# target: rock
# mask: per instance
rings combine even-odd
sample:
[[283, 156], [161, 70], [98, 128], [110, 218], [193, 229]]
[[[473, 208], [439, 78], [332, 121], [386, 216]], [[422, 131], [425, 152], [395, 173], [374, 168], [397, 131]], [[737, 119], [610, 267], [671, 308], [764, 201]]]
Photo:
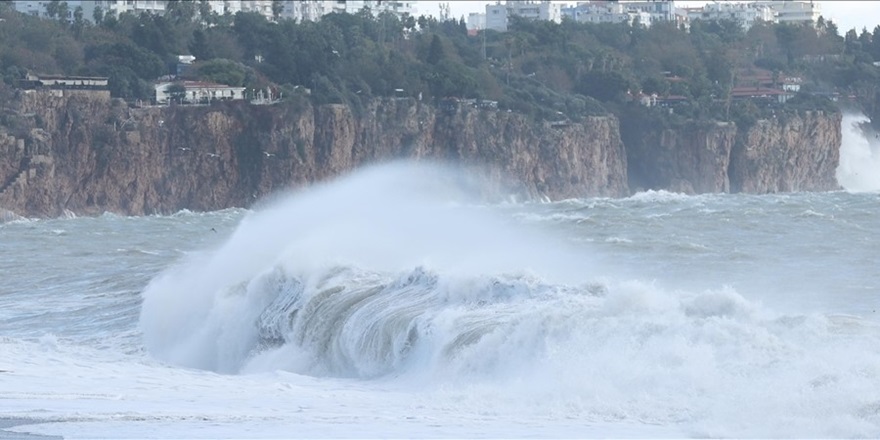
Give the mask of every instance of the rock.
[[628, 195], [625, 152], [619, 136], [618, 121], [613, 117], [592, 117], [557, 128], [533, 123], [518, 114], [466, 107], [440, 110], [412, 99], [374, 99], [356, 111], [344, 105], [313, 106], [307, 102], [289, 102], [268, 106], [254, 106], [240, 101], [195, 107], [180, 106], [131, 109], [120, 107], [118, 102], [79, 96], [63, 98], [31, 92], [18, 98], [21, 111], [34, 112], [39, 123], [22, 152], [0, 158], [0, 183], [16, 181], [16, 175], [25, 174], [13, 191], [0, 189], [0, 205], [30, 216], [57, 216], [68, 210], [81, 215], [95, 215], [108, 211], [128, 215], [176, 212], [183, 209], [200, 211], [249, 206], [268, 193], [334, 178], [364, 165], [396, 159], [433, 160], [479, 168], [489, 175], [488, 196], [512, 192], [526, 197], [557, 199], [575, 197]]
[[624, 137], [627, 148], [628, 173], [631, 187], [657, 190], [661, 189], [689, 193], [743, 192], [756, 194], [803, 191], [826, 191], [840, 189], [834, 174], [838, 165], [841, 140], [841, 115], [818, 112], [803, 112], [796, 115], [789, 114], [772, 120], [762, 120], [749, 127], [738, 127], [731, 123], [705, 122], [689, 122], [677, 127], [650, 127], [650, 121], [628, 120], [625, 124], [630, 131]]

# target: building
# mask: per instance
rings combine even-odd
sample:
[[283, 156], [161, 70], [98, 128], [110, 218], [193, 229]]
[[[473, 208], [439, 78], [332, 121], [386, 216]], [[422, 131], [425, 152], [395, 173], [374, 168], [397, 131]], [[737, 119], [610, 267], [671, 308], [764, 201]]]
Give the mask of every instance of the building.
[[[17, 11], [26, 14], [44, 18], [48, 17], [46, 6], [53, 2], [50, 0], [17, 0], [13, 2], [13, 8]], [[67, 10], [66, 14], [68, 21], [73, 21], [73, 14], [77, 7], [82, 7], [83, 0], [70, 0], [66, 2], [67, 4]]]
[[818, 3], [810, 1], [797, 1], [787, 0], [771, 1], [767, 0], [746, 2], [711, 1], [701, 6], [687, 6], [688, 2], [677, 2], [684, 7], [676, 7], [676, 2], [672, 0], [594, 0], [578, 2], [575, 6], [563, 8], [561, 12], [567, 19], [590, 23], [633, 23], [637, 20], [647, 26], [660, 21], [673, 21], [677, 26], [688, 28], [691, 20], [730, 20], [739, 22], [746, 31], [758, 22], [789, 23], [814, 23], [818, 20], [820, 12]]
[[109, 78], [105, 77], [72, 76], [54, 75], [36, 75], [28, 73], [24, 80], [18, 82], [18, 87], [27, 90], [42, 90], [58, 96], [85, 95], [108, 99], [110, 98], [109, 83]]
[[632, 24], [637, 22], [649, 27], [653, 17], [648, 13], [634, 9], [627, 8], [625, 4], [621, 2], [601, 1], [592, 1], [590, 2], [579, 2], [576, 6], [563, 8], [561, 12], [564, 18], [584, 23], [623, 23]]
[[[196, 104], [197, 103], [208, 103], [212, 101], [223, 100], [241, 100], [245, 99], [245, 87], [237, 87], [214, 83], [198, 81], [183, 81], [179, 82], [163, 82], [159, 83], [154, 86], [155, 94], [155, 100], [157, 104], [167, 104], [173, 101], [177, 98], [182, 103]], [[180, 94], [176, 98], [174, 94]], [[175, 90], [176, 86], [180, 86]]]
[[368, 7], [375, 14], [379, 14], [385, 12], [391, 13], [400, 17], [406, 15], [415, 16], [417, 12], [415, 1], [392, 1], [375, 0], [371, 1], [366, 1], [365, 7]]
[[510, 17], [516, 16], [531, 20], [536, 20], [551, 21], [560, 24], [562, 20], [561, 5], [546, 0], [542, 1], [528, 1], [506, 1], [503, 5], [500, 0], [493, 4], [486, 5], [486, 29], [491, 29], [499, 31], [506, 31]]
[[467, 18], [467, 30], [482, 30], [486, 29], [486, 13], [470, 13]]
[[783, 90], [758, 87], [736, 87], [732, 89], [731, 88], [730, 97], [735, 100], [740, 100], [744, 99], [759, 102], [764, 102], [768, 103], [775, 102], [780, 104], [784, 104], [790, 99], [795, 96], [795, 93]]
[[627, 23], [632, 24], [637, 22], [643, 25], [648, 26], [658, 21], [685, 22], [673, 0], [645, 0], [621, 1], [594, 0], [590, 1], [579, 2], [574, 6], [563, 8], [562, 13], [565, 17], [579, 22], [592, 23]]
[[776, 22], [776, 12], [767, 5], [760, 3], [711, 2], [700, 8], [687, 8], [688, 20], [727, 20], [740, 23], [744, 30], [748, 30], [755, 24], [760, 21], [767, 22]]
[[675, 13], [676, 9], [674, 0], [634, 0], [630, 1], [619, 1], [628, 11], [641, 12], [651, 15], [651, 21], [674, 21], [676, 18]]
[[211, 4], [212, 11], [222, 15], [227, 14], [234, 15], [239, 12], [256, 12], [270, 19], [274, 18], [272, 8], [273, 4], [273, 0], [252, 0], [248, 1], [240, 0], [215, 0], [208, 3]]
[[773, 10], [775, 17], [775, 22], [782, 23], [790, 23], [794, 24], [801, 23], [815, 24], [821, 14], [819, 3], [812, 1], [804, 1], [782, 0], [773, 1], [764, 0], [755, 3], [766, 6]]
[[[155, 14], [164, 14], [166, 10], [166, 0], [80, 0], [76, 2], [83, 9], [83, 19], [90, 21], [94, 20], [94, 12], [96, 8], [100, 8], [105, 14], [110, 13], [118, 16], [124, 13], [138, 13], [145, 12]], [[68, 1], [69, 7], [74, 8], [72, 3]]]
[[282, 0], [282, 11], [281, 18], [302, 21], [318, 21], [322, 16], [332, 13], [344, 13], [355, 14], [365, 9], [369, 9], [375, 16], [385, 12], [391, 13], [400, 17], [407, 15], [415, 16], [416, 12], [416, 1], [360, 0], [305, 0], [301, 1], [289, 0]]
[[[281, 14], [279, 18], [286, 19], [317, 21], [323, 16], [330, 13], [347, 13], [354, 14], [367, 8], [377, 15], [384, 12], [389, 12], [399, 16], [416, 14], [416, 1], [360, 0], [280, 0]], [[169, 2], [179, 0], [66, 0], [68, 20], [73, 20], [73, 12], [77, 7], [82, 8], [84, 20], [93, 21], [95, 8], [100, 7], [102, 11], [116, 14], [144, 12], [158, 14], [163, 14], [167, 11]], [[274, 20], [273, 7], [276, 2], [272, 0], [205, 0], [212, 12], [221, 15], [233, 15], [239, 12], [255, 12]], [[17, 11], [46, 18], [46, 7], [52, 0], [16, 0], [13, 4]]]

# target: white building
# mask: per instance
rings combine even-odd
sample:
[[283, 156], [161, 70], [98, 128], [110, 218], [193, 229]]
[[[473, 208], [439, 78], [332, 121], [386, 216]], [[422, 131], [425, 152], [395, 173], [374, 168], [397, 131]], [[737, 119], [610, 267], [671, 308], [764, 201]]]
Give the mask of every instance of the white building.
[[641, 12], [650, 14], [652, 21], [658, 21], [662, 20], [669, 21], [673, 21], [676, 19], [675, 14], [675, 0], [639, 0], [625, 1], [617, 2], [623, 5], [628, 11]]
[[221, 15], [227, 14], [234, 15], [239, 12], [256, 12], [268, 18], [273, 18], [272, 10], [273, 0], [252, 0], [248, 1], [242, 0], [215, 0], [210, 2], [213, 11]]
[[417, 12], [416, 3], [415, 1], [393, 1], [374, 0], [370, 1], [366, 1], [366, 7], [369, 7], [374, 14], [379, 14], [383, 12], [389, 12], [399, 16], [406, 14], [411, 16], [415, 16]]
[[96, 7], [100, 7], [105, 14], [112, 12], [118, 16], [124, 13], [136, 13], [146, 12], [156, 14], [163, 14], [166, 10], [166, 0], [81, 0], [85, 20], [93, 20], [93, 14]]
[[[355, 14], [367, 7], [376, 15], [387, 11], [399, 16], [406, 14], [416, 16], [416, 1], [362, 0], [281, 0], [282, 8], [280, 18], [289, 19], [317, 21], [323, 16], [330, 13], [346, 13]], [[169, 1], [184, 1], [182, 0], [67, 0], [68, 10], [68, 17], [71, 21], [73, 12], [77, 7], [82, 7], [84, 19], [91, 21], [96, 7], [100, 7], [105, 13], [111, 12], [117, 15], [128, 12], [133, 13], [144, 12], [162, 14], [166, 12]], [[255, 12], [273, 20], [273, 0], [206, 0], [212, 12], [222, 15], [228, 14], [233, 15], [239, 12]], [[15, 0], [14, 6], [19, 12], [46, 17], [46, 6], [52, 0]]]
[[167, 104], [172, 101], [174, 92], [171, 86], [178, 85], [183, 87], [180, 98], [183, 103], [206, 103], [216, 100], [240, 100], [245, 99], [244, 91], [245, 87], [236, 87], [207, 82], [195, 81], [185, 81], [181, 82], [162, 82], [155, 85], [155, 99], [157, 104]]
[[627, 8], [625, 4], [619, 2], [599, 1], [592, 1], [590, 2], [579, 2], [575, 7], [562, 8], [562, 15], [567, 18], [578, 22], [587, 23], [625, 23], [632, 24], [637, 21], [649, 27], [653, 18], [651, 14], [634, 9]]
[[486, 5], [486, 28], [501, 31], [507, 31], [509, 18], [513, 16], [518, 16], [526, 19], [535, 20], [551, 21], [557, 23], [561, 23], [562, 18], [561, 5], [546, 0], [542, 1], [507, 1], [503, 4], [499, 1], [494, 4]]
[[777, 23], [816, 23], [821, 14], [818, 2], [810, 1], [791, 1], [793, 0], [769, 1], [757, 1], [756, 3], [767, 6], [773, 10], [776, 16], [775, 18]]
[[[52, 2], [49, 0], [17, 0], [13, 2], [13, 8], [19, 12], [35, 16], [46, 18], [47, 16], [46, 5]], [[67, 3], [67, 19], [72, 21], [74, 12], [77, 7], [82, 7], [83, 0], [69, 0]], [[91, 17], [83, 17], [89, 19]]]
[[671, 21], [677, 23], [681, 21], [673, 0], [656, 0], [616, 1], [595, 0], [583, 2], [578, 2], [576, 6], [564, 8], [562, 12], [564, 16], [579, 22], [594, 23], [633, 23], [638, 22], [646, 26], [659, 21]]
[[375, 16], [385, 12], [389, 12], [401, 17], [406, 14], [416, 16], [416, 1], [360, 0], [305, 0], [301, 1], [289, 0], [282, 0], [283, 10], [281, 18], [302, 21], [318, 21], [322, 16], [332, 13], [344, 13], [355, 14], [364, 9], [369, 9]]
[[468, 15], [467, 20], [467, 29], [472, 30], [481, 30], [486, 29], [487, 22], [485, 13], [473, 13], [473, 12]]
[[687, 9], [689, 20], [728, 20], [740, 23], [746, 31], [759, 21], [770, 22], [776, 22], [776, 14], [774, 10], [765, 4], [757, 3], [713, 2], [705, 5], [703, 8], [695, 8]]

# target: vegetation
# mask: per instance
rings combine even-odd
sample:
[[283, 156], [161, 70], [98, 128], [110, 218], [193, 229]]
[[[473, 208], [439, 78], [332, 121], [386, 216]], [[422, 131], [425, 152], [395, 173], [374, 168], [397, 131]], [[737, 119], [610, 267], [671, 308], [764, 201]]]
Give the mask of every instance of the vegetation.
[[[310, 99], [318, 103], [349, 103], [358, 108], [365, 97], [404, 95], [428, 100], [454, 98], [498, 101], [498, 107], [548, 120], [625, 112], [637, 92], [682, 98], [669, 106], [675, 118], [732, 120], [747, 123], [785, 109], [831, 108], [824, 96], [854, 96], [871, 114], [880, 115], [880, 69], [872, 63], [880, 61], [880, 25], [871, 32], [850, 30], [842, 37], [834, 23], [823, 19], [816, 25], [759, 24], [744, 32], [737, 22], [693, 22], [687, 31], [668, 23], [655, 23], [650, 29], [640, 25], [563, 23], [514, 20], [508, 32], [486, 31], [476, 36], [468, 35], [463, 19], [440, 21], [430, 17], [399, 17], [387, 13], [374, 17], [368, 10], [357, 14], [330, 14], [318, 22], [273, 21], [253, 12], [222, 16], [212, 13], [204, 0], [171, 2], [165, 16], [124, 14], [116, 16], [96, 8], [94, 22], [83, 19], [81, 10], [72, 12], [73, 21], [62, 20], [68, 11], [66, 2], [51, 1], [46, 7], [56, 20], [43, 20], [13, 12], [7, 3], [0, 4], [0, 72], [6, 85], [14, 86], [27, 72], [109, 76], [112, 95], [130, 100], [151, 100], [153, 83], [160, 77], [177, 73], [177, 55], [193, 54], [197, 61], [184, 77], [253, 88], [273, 87], [291, 97], [294, 90], [311, 89]], [[782, 108], [753, 102], [731, 102], [731, 89], [742, 82], [741, 74], [757, 68], [804, 78], [803, 95]], [[669, 116], [666, 107], [649, 110]]]

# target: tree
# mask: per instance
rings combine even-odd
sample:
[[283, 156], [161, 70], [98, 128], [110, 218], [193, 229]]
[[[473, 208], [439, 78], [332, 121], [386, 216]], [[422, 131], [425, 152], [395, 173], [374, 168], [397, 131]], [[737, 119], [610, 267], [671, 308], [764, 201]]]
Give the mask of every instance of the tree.
[[280, 0], [273, 0], [271, 8], [272, 8], [272, 13], [274, 20], [278, 20], [283, 12], [284, 8], [284, 3]]
[[59, 0], [52, 0], [45, 4], [46, 16], [51, 19], [54, 19], [58, 17], [60, 2]]
[[622, 101], [624, 96], [630, 88], [630, 83], [626, 77], [619, 72], [613, 71], [596, 71], [595, 70], [586, 74], [577, 88], [580, 93], [597, 99], [603, 102], [614, 101]]
[[206, 0], [199, 0], [198, 4], [197, 9], [198, 14], [203, 23], [208, 24], [212, 24], [214, 12], [213, 11], [210, 3]]
[[192, 55], [198, 60], [205, 61], [213, 59], [216, 56], [212, 46], [208, 41], [205, 30], [197, 29], [193, 33], [193, 40], [188, 47]]
[[186, 96], [186, 89], [184, 85], [180, 83], [173, 83], [168, 87], [167, 92], [171, 101], [175, 103], [181, 103], [185, 100]]
[[82, 6], [78, 6], [74, 9], [73, 18], [72, 29], [76, 37], [79, 38], [81, 37], [86, 24], [83, 15], [84, 15]]
[[70, 12], [70, 10], [67, 1], [61, 1], [58, 5], [57, 12], [59, 21], [64, 24], [67, 24]]
[[104, 26], [109, 29], [114, 29], [117, 27], [119, 20], [116, 13], [116, 10], [110, 9], [104, 13], [104, 16], [102, 22]]
[[165, 66], [161, 59], [156, 54], [132, 44], [124, 42], [119, 42], [87, 46], [85, 52], [86, 61], [95, 68], [99, 69], [109, 66], [129, 69], [136, 77], [146, 80], [153, 80], [165, 73]]
[[96, 5], [94, 8], [92, 16], [94, 21], [96, 25], [100, 25], [103, 23], [104, 17], [104, 13], [103, 9], [100, 5]]
[[232, 60], [220, 59], [216, 59], [207, 61], [198, 65], [197, 69], [199, 77], [204, 80], [232, 86], [243, 86], [248, 75], [248, 69], [244, 66]]
[[179, 0], [177, 1], [168, 1], [166, 4], [166, 12], [171, 20], [178, 24], [183, 23], [188, 23], [193, 21], [197, 13], [196, 4], [191, 1], [183, 1]]
[[426, 62], [433, 65], [437, 64], [445, 58], [445, 51], [443, 47], [443, 43], [438, 35], [434, 34], [431, 41], [428, 53], [426, 58]]
[[642, 81], [642, 92], [648, 94], [656, 94], [662, 96], [668, 93], [670, 88], [669, 82], [664, 79], [657, 77], [649, 77]]

